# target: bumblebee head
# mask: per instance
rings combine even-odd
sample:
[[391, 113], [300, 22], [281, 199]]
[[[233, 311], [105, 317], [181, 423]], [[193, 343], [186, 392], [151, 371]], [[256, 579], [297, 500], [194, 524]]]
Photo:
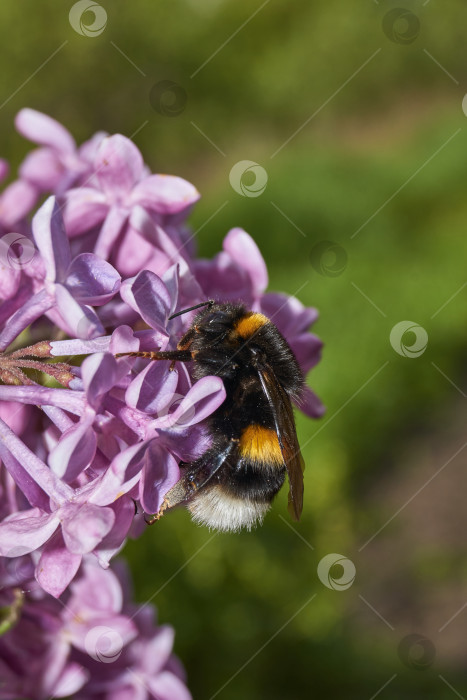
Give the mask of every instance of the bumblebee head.
[[198, 314], [194, 320], [193, 327], [197, 334], [212, 342], [216, 340], [220, 341], [226, 338], [240, 318], [245, 314], [244, 306], [228, 304], [214, 304], [214, 305]]

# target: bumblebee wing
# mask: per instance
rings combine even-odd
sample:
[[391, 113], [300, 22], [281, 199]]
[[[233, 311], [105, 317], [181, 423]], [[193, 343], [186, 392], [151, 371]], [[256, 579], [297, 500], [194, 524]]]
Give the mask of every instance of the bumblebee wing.
[[270, 367], [261, 367], [258, 371], [263, 391], [267, 398], [272, 412], [276, 430], [284, 462], [288, 475], [290, 488], [288, 502], [288, 509], [293, 519], [299, 520], [303, 506], [303, 478], [304, 464], [297, 438], [293, 411], [290, 399]]

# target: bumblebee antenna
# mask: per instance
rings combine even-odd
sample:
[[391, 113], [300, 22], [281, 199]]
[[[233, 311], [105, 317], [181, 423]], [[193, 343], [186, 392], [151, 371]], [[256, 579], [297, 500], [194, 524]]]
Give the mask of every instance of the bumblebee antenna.
[[205, 306], [211, 306], [215, 304], [215, 301], [212, 299], [193, 306], [180, 311], [176, 313], [171, 315], [168, 320], [171, 320], [176, 317]]

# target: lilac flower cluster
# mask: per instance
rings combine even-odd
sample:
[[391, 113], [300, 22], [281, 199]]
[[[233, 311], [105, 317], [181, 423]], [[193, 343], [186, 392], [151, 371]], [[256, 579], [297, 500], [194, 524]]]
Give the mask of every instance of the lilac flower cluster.
[[[135, 516], [135, 501], [144, 512], [156, 513], [166, 492], [180, 477], [178, 462], [193, 460], [210, 446], [203, 422], [226, 398], [222, 381], [213, 375], [193, 383], [187, 367], [180, 363], [171, 372], [167, 362], [149, 363], [114, 355], [137, 350], [172, 349], [194, 315], [188, 314], [168, 322], [171, 313], [210, 298], [243, 301], [250, 309], [265, 313], [283, 331], [305, 374], [319, 361], [321, 342], [307, 330], [316, 319], [316, 311], [285, 295], [267, 293], [267, 268], [253, 239], [240, 228], [228, 232], [221, 252], [212, 260], [197, 260], [187, 218], [200, 195], [192, 184], [175, 176], [151, 174], [136, 146], [124, 136], [99, 133], [78, 148], [69, 132], [52, 118], [27, 108], [16, 116], [17, 131], [37, 145], [19, 167], [19, 177], [0, 193], [0, 426], [0, 672], [0, 699], [21, 697], [136, 698], [189, 698], [180, 666], [171, 654], [172, 630], [154, 626], [151, 608], [133, 609], [122, 591], [122, 583], [108, 564], [128, 537], [142, 533], [141, 516]], [[314, 418], [323, 412], [319, 399], [307, 388], [300, 408]], [[6, 179], [9, 166], [0, 160], [0, 179]]]

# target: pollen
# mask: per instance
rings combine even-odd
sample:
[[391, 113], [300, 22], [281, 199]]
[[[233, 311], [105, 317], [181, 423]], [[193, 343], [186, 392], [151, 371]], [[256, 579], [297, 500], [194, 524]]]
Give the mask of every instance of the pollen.
[[258, 425], [250, 425], [242, 433], [239, 446], [241, 456], [247, 460], [261, 463], [281, 466], [284, 462], [278, 438], [275, 431]]
[[269, 323], [269, 319], [261, 313], [251, 313], [242, 317], [235, 326], [235, 330], [241, 338], [247, 339], [253, 335], [258, 330], [267, 323]]

